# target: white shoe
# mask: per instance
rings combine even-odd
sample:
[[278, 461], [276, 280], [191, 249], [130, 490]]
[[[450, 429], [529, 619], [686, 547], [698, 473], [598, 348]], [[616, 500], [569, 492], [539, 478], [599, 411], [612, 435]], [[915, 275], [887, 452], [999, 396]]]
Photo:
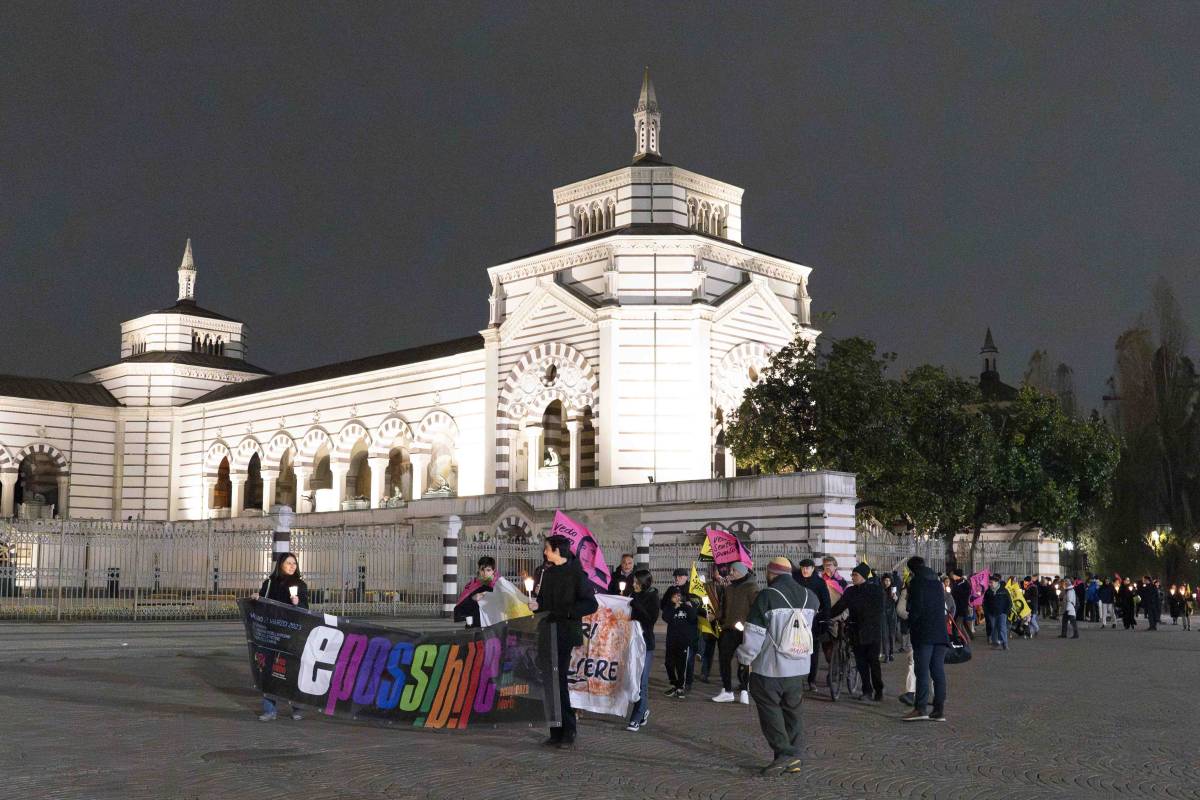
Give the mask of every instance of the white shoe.
[[750, 700], [748, 690], [743, 690], [739, 692], [739, 697], [738, 701], [740, 704], [749, 705]]
[[713, 702], [722, 703], [727, 703], [734, 702], [736, 698], [733, 692], [729, 691], [723, 691], [711, 699]]

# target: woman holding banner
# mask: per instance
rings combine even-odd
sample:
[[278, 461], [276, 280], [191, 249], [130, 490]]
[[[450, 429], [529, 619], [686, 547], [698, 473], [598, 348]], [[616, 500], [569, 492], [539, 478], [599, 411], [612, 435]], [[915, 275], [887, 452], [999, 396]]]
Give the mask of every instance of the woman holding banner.
[[551, 727], [549, 737], [542, 744], [563, 749], [574, 749], [577, 728], [575, 712], [571, 705], [568, 677], [573, 649], [583, 644], [582, 618], [596, 611], [598, 607], [593, 584], [572, 552], [570, 540], [566, 536], [552, 535], [546, 539], [543, 551], [546, 563], [539, 577], [529, 607], [539, 615], [539, 652], [548, 659], [550, 651], [550, 629], [546, 625], [553, 624], [553, 640], [556, 650], [557, 679], [561, 712], [561, 725]]
[[[305, 609], [309, 607], [307, 585], [301, 577], [298, 567], [298, 559], [293, 553], [285, 552], [280, 554], [271, 573], [261, 586], [259, 593], [251, 596], [253, 600], [265, 599], [297, 606]], [[262, 701], [262, 714], [257, 718], [264, 722], [274, 721], [277, 717], [277, 706], [274, 699], [264, 694]], [[302, 720], [302, 706], [292, 703], [292, 720]]]

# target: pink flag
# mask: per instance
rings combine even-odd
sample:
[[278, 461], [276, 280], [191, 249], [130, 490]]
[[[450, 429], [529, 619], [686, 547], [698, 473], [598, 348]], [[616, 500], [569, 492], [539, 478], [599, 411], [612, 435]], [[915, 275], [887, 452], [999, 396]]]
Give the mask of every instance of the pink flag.
[[564, 536], [571, 542], [571, 552], [578, 557], [585, 572], [593, 583], [607, 591], [611, 578], [611, 573], [598, 542], [586, 527], [570, 518], [559, 510], [556, 511], [550, 534]]
[[970, 576], [969, 580], [971, 587], [971, 604], [974, 605], [976, 600], [982, 598], [987, 588], [989, 574], [985, 569]]
[[735, 535], [726, 531], [715, 529], [706, 529], [706, 534], [715, 564], [721, 565], [740, 561], [753, 568], [753, 562], [749, 552], [741, 543]]
[[484, 585], [480, 579], [476, 577], [469, 581], [459, 596], [456, 604], [461, 604], [464, 600], [482, 589]]

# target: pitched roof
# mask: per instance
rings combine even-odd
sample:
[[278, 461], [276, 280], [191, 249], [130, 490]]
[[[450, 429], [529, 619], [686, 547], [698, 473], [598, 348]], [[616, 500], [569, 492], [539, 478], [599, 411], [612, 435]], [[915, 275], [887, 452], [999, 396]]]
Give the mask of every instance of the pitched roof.
[[0, 375], [0, 396], [5, 396], [88, 405], [115, 407], [123, 405], [100, 383], [89, 383], [9, 375]]
[[240, 323], [243, 321], [228, 317], [201, 307], [196, 304], [194, 300], [186, 299], [181, 299], [173, 306], [157, 310], [150, 313], [188, 315]]
[[986, 371], [980, 375], [979, 387], [983, 400], [990, 403], [1005, 403], [1015, 401], [1019, 393], [1017, 388], [1004, 383], [1000, 380], [998, 372]]
[[185, 405], [201, 404], [321, 381], [471, 352], [483, 348], [483, 338], [477, 334], [464, 338], [380, 354], [287, 373], [279, 374], [221, 387], [191, 401]]

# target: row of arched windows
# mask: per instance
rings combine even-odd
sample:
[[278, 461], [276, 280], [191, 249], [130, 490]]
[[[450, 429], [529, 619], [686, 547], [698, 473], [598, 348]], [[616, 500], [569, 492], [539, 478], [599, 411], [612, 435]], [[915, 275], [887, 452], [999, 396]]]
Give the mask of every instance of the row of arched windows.
[[193, 332], [192, 339], [191, 351], [195, 353], [201, 353], [213, 355], [223, 356], [225, 344], [221, 337], [216, 337], [206, 334], [202, 337], [198, 332]]
[[728, 216], [726, 209], [722, 206], [693, 198], [688, 198], [688, 228], [724, 238], [727, 236]]
[[576, 236], [585, 236], [615, 228], [616, 204], [612, 198], [602, 201], [593, 201], [590, 205], [577, 207], [574, 211]]

